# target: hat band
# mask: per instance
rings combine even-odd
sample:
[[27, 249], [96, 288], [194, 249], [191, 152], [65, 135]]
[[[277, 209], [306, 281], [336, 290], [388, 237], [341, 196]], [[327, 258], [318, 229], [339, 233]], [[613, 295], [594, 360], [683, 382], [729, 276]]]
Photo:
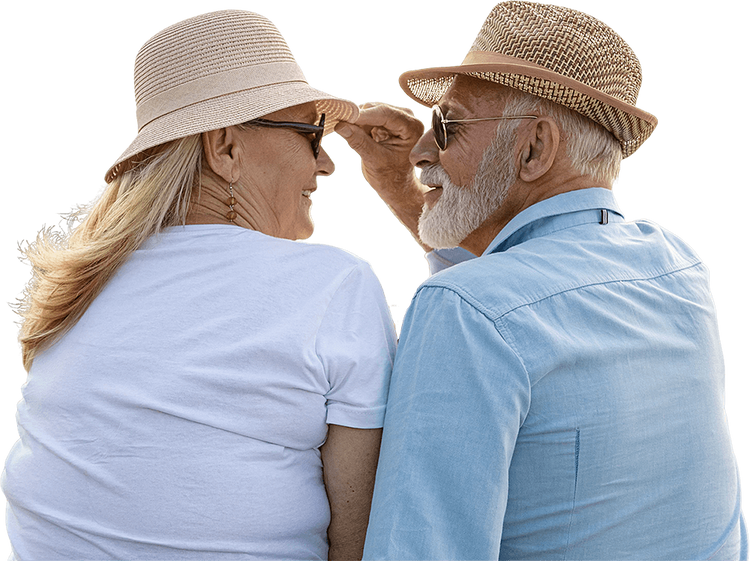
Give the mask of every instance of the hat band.
[[462, 63], [460, 72], [470, 74], [477, 72], [495, 72], [507, 75], [518, 75], [552, 82], [562, 87], [571, 89], [578, 93], [600, 101], [611, 106], [656, 124], [653, 116], [637, 109], [634, 105], [619, 97], [615, 94], [611, 94], [542, 66], [532, 62], [494, 52], [482, 51], [470, 51]]
[[534, 67], [543, 70], [549, 71], [549, 69], [535, 63], [519, 58], [514, 57], [491, 51], [470, 51], [463, 60], [462, 65], [486, 64], [492, 64], [515, 65], [525, 67]]
[[277, 62], [265, 64], [241, 67], [214, 74], [176, 86], [158, 94], [138, 104], [136, 111], [139, 132], [148, 124], [159, 117], [181, 108], [213, 98], [257, 87], [280, 83], [301, 81], [307, 83], [299, 66], [294, 62]]

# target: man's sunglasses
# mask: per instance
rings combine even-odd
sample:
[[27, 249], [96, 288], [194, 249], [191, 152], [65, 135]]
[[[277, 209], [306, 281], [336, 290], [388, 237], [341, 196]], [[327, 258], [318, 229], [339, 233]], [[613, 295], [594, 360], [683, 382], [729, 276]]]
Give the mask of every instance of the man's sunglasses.
[[317, 160], [320, 150], [321, 141], [324, 133], [325, 115], [323, 112], [318, 125], [296, 122], [285, 122], [273, 121], [260, 118], [252, 120], [242, 124], [249, 125], [276, 128], [286, 128], [302, 134], [312, 134], [311, 145], [314, 156]]
[[538, 117], [533, 115], [506, 116], [482, 118], [449, 120], [445, 118], [440, 107], [436, 104], [432, 109], [432, 128], [435, 141], [440, 150], [446, 150], [448, 141], [448, 134], [446, 124], [453, 123], [471, 122], [495, 120], [526, 119], [534, 119]]

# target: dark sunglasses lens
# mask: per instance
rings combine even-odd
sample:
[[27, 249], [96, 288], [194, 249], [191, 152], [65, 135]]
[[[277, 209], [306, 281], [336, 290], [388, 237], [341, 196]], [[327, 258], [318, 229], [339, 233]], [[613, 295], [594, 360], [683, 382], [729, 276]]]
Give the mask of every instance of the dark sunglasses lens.
[[447, 145], [446, 131], [444, 126], [442, 113], [439, 107], [435, 107], [433, 110], [432, 119], [432, 126], [434, 138], [437, 145], [440, 150], [445, 150]]
[[312, 147], [314, 156], [317, 160], [320, 150], [320, 146], [324, 132], [325, 118], [325, 114], [323, 113], [319, 122], [318, 125], [321, 128], [319, 132], [315, 133], [314, 138], [312, 142]]

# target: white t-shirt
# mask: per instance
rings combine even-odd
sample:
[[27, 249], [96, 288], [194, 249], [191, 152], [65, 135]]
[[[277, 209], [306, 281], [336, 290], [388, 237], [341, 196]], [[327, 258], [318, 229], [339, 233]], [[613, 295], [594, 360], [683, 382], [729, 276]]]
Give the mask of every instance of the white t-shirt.
[[395, 347], [395, 330], [380, 286], [368, 264], [339, 249], [278, 239], [230, 225], [195, 225], [171, 228], [147, 241], [118, 271], [75, 326], [62, 339], [35, 359], [18, 410], [20, 439], [8, 457], [2, 484], [8, 499], [8, 531], [18, 559], [89, 558], [150, 559], [205, 558], [326, 559], [329, 509], [323, 481], [319, 448], [326, 438], [327, 423], [359, 428], [381, 428]]

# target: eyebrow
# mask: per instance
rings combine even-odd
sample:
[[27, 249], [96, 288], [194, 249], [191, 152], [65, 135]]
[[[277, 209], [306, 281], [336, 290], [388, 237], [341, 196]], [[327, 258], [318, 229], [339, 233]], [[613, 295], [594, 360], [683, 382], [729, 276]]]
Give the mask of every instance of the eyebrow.
[[312, 109], [297, 113], [302, 121], [308, 123], [313, 124], [317, 124], [320, 118], [320, 114], [317, 110], [317, 108]]
[[466, 106], [457, 101], [453, 100], [450, 100], [443, 103], [439, 104], [441, 109], [446, 117], [447, 118], [449, 112], [458, 110], [460, 114], [462, 110], [464, 114], [468, 114], [469, 112]]

